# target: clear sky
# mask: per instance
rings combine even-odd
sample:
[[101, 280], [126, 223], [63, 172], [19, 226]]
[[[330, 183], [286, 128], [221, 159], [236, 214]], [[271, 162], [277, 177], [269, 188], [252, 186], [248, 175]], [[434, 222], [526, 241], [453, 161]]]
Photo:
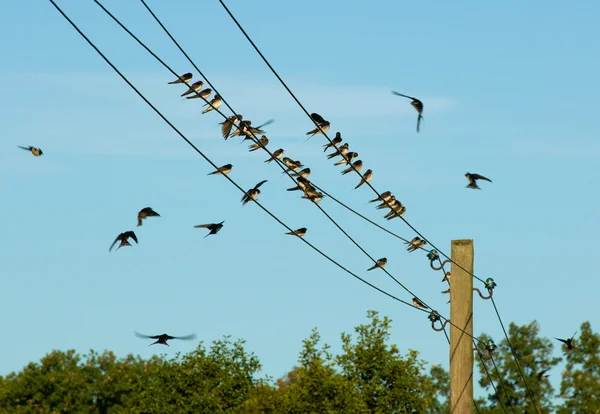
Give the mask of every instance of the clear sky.
[[[308, 248], [252, 203], [241, 207], [239, 191], [222, 177], [205, 175], [213, 169], [173, 132], [76, 33], [48, 1], [0, 4], [0, 90], [0, 184], [2, 225], [0, 235], [1, 312], [4, 343], [0, 359], [0, 374], [8, 374], [54, 349], [113, 350], [119, 355], [188, 352], [197, 343], [172, 341], [171, 347], [150, 347], [133, 333], [185, 335], [194, 332], [207, 344], [223, 335], [247, 339], [247, 348], [259, 356], [266, 374], [279, 378], [296, 363], [302, 340], [317, 326], [325, 342], [339, 350], [340, 333], [366, 321], [366, 311], [371, 308], [393, 319], [392, 339], [402, 351], [415, 348], [427, 362], [448, 365], [448, 347], [443, 334], [432, 331], [425, 314], [398, 303], [360, 283]], [[587, 319], [596, 331], [600, 329], [597, 296], [600, 286], [595, 247], [600, 221], [597, 214], [600, 149], [597, 109], [600, 67], [597, 50], [600, 10], [598, 2], [505, 2], [499, 5], [471, 0], [458, 4], [385, 1], [377, 2], [308, 1], [287, 2], [231, 0], [228, 5], [305, 106], [331, 122], [330, 138], [338, 130], [374, 175], [372, 183], [378, 191], [391, 190], [407, 207], [406, 219], [448, 254], [451, 239], [474, 238], [476, 275], [497, 280], [496, 301], [505, 323], [540, 321], [543, 337], [568, 337]], [[258, 57], [217, 1], [150, 2], [151, 6], [233, 108], [256, 125], [273, 118], [277, 121], [266, 128], [272, 150], [283, 147], [288, 155], [310, 167], [314, 182], [374, 220], [409, 239], [415, 235], [402, 221], [383, 221], [383, 213], [367, 203], [374, 193], [364, 186], [355, 191], [356, 174], [342, 175], [322, 153], [323, 136], [304, 141], [313, 126]], [[231, 177], [246, 189], [266, 178], [259, 201], [293, 228], [308, 227], [307, 239], [358, 274], [407, 301], [412, 298], [379, 271], [365, 272], [373, 264], [298, 192], [285, 192], [292, 182], [260, 151], [249, 153], [239, 139], [222, 140], [218, 113], [201, 114], [201, 102], [182, 100], [183, 86], [166, 84], [173, 76], [132, 40], [92, 2], [65, 0], [58, 2], [115, 64], [217, 165], [233, 163]], [[423, 252], [408, 254], [403, 243], [362, 221], [327, 198], [320, 203], [373, 257], [388, 257], [388, 270], [428, 303], [449, 317], [440, 274], [431, 270]], [[179, 72], [195, 72], [139, 2], [105, 1], [105, 5]], [[503, 335], [490, 303], [475, 299], [475, 334], [488, 333], [499, 343]], [[426, 106], [420, 134], [415, 131], [416, 112], [407, 100], [390, 94], [391, 89], [420, 98]], [[117, 233], [136, 230], [140, 245], [107, 252]], [[465, 188], [467, 170], [492, 178], [477, 191]], [[136, 228], [136, 212], [148, 205], [161, 214]], [[203, 239], [207, 231], [193, 225], [226, 220], [220, 234]], [[39, 146], [45, 154], [37, 158], [16, 146]], [[550, 377], [556, 388], [561, 377], [558, 368]]]

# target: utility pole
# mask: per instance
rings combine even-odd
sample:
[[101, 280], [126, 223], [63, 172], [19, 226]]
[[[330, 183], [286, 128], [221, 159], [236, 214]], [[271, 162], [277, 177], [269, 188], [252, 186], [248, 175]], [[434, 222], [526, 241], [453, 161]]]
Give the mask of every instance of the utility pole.
[[452, 240], [451, 251], [452, 264], [450, 282], [450, 321], [461, 329], [450, 326], [450, 414], [473, 414], [473, 369], [474, 361], [472, 336], [473, 332], [473, 280], [470, 274], [461, 269], [458, 265], [472, 273], [474, 260], [473, 240]]

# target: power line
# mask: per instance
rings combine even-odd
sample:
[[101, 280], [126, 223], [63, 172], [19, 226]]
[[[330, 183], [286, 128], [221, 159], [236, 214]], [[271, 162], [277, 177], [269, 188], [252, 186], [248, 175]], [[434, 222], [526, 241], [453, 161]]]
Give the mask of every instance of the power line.
[[[489, 372], [479, 349], [474, 340], [473, 342], [474, 346], [480, 360], [482, 366], [483, 366], [489, 381], [504, 412], [507, 412], [505, 407], [501, 400], [501, 397], [498, 392], [492, 380]], [[505, 396], [506, 394], [506, 390], [503, 383], [499, 373], [494, 363], [494, 367], [496, 368], [496, 374], [503, 389]], [[514, 409], [511, 405], [511, 411], [515, 414]]]

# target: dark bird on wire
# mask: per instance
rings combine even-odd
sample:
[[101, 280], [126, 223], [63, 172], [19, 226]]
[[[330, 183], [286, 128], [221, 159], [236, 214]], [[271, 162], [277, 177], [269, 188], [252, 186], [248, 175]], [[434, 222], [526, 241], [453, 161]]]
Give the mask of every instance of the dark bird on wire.
[[203, 238], [209, 237], [207, 236], [211, 235], [215, 235], [222, 229], [224, 221], [223, 221], [219, 223], [213, 223], [198, 225], [194, 226], [194, 228], [206, 228], [211, 231]]
[[212, 89], [208, 88], [200, 91], [191, 96], [186, 97], [186, 99], [195, 99], [199, 98], [208, 99], [212, 93]]
[[268, 163], [269, 163], [276, 159], [280, 159], [284, 154], [284, 149], [280, 148], [272, 153], [272, 156], [268, 159], [263, 162]]
[[290, 235], [295, 235], [299, 237], [303, 237], [306, 233], [307, 232], [307, 228], [303, 227], [290, 232], [284, 233]]
[[138, 241], [137, 237], [133, 231], [125, 231], [127, 232], [120, 233], [116, 238], [112, 244], [109, 249], [109, 253], [113, 248], [117, 241], [121, 241], [118, 247], [117, 246], [117, 250], [122, 247], [125, 246], [131, 246], [131, 245], [127, 239], [132, 238], [136, 243], [137, 245]]
[[359, 182], [355, 188], [355, 189], [359, 188], [362, 184], [370, 182], [373, 176], [373, 173], [371, 169], [368, 169], [361, 178], [360, 182]]
[[159, 217], [161, 216], [150, 207], [146, 207], [142, 209], [141, 209], [138, 214], [138, 222], [137, 226], [141, 226], [142, 224], [142, 220], [146, 218], [147, 217]]
[[361, 160], [358, 160], [354, 162], [351, 167], [349, 167], [341, 172], [344, 175], [354, 170], [359, 171], [362, 169], [363, 163]]
[[210, 111], [218, 109], [222, 104], [223, 103], [221, 97], [217, 94], [215, 94], [212, 100], [208, 103], [203, 106], [207, 106], [209, 107], [202, 111], [202, 115]]
[[178, 79], [174, 81], [168, 82], [170, 84], [174, 84], [185, 83], [191, 81], [192, 77], [193, 77], [192, 73], [186, 73], [178, 77]]
[[412, 301], [414, 306], [420, 308], [428, 308], [423, 302], [416, 297], [413, 297]]
[[418, 133], [420, 130], [420, 122], [423, 117], [422, 115], [424, 107], [423, 103], [419, 99], [399, 93], [395, 91], [392, 91], [393, 94], [410, 99], [412, 100], [411, 105], [416, 109], [418, 113], [417, 125], [416, 129]]
[[342, 142], [341, 134], [340, 132], [336, 132], [336, 134], [335, 138], [332, 139], [330, 143], [324, 145], [324, 152], [326, 152], [328, 148], [335, 147]]
[[22, 146], [17, 146], [20, 148], [24, 150], [26, 150], [30, 152], [35, 156], [40, 156], [44, 153], [43, 152], [41, 149], [31, 146], [26, 147]]
[[243, 115], [237, 114], [235, 115], [229, 116], [226, 120], [218, 124], [222, 125], [221, 126], [221, 130], [223, 138], [226, 139], [230, 136], [232, 128], [233, 128], [235, 123], [239, 123], [243, 119]]
[[213, 175], [218, 174], [227, 175], [232, 169], [232, 164], [227, 164], [220, 167], [216, 170], [212, 172], [207, 174], [208, 175]]
[[244, 205], [250, 201], [251, 200], [256, 200], [258, 196], [260, 193], [259, 187], [266, 182], [267, 182], [267, 180], [263, 180], [257, 184], [251, 189], [246, 192], [242, 198], [242, 205]]
[[374, 265], [368, 269], [366, 270], [369, 271], [370, 271], [374, 269], [379, 268], [383, 269], [386, 265], [388, 260], [386, 259], [388, 258], [379, 258]]
[[426, 244], [427, 242], [423, 240], [418, 236], [414, 238], [409, 242], [403, 242], [409, 245], [407, 249], [410, 253], [420, 248]]
[[467, 172], [464, 176], [468, 179], [469, 183], [466, 187], [467, 188], [475, 189], [479, 189], [481, 188], [477, 185], [476, 181], [481, 179], [489, 182], [493, 182], [489, 179], [479, 174], [471, 173]]
[[310, 135], [309, 139], [313, 136], [320, 133], [325, 133], [329, 130], [330, 126], [330, 125], [329, 121], [327, 121], [318, 114], [316, 113], [311, 113], [311, 119], [319, 126], [314, 129], [306, 133], [306, 135]]
[[186, 95], [190, 94], [201, 89], [203, 85], [203, 81], [198, 81], [196, 82], [195, 82], [190, 86], [188, 90], [181, 95], [182, 97]]
[[571, 350], [574, 349], [573, 340], [576, 334], [577, 334], [577, 330], [574, 335], [571, 338], [567, 339], [554, 338], [561, 342], [565, 344], [567, 346], [567, 350]]
[[157, 339], [157, 341], [148, 345], [161, 344], [169, 346], [167, 342], [169, 340], [175, 339], [186, 340], [196, 339], [196, 334], [192, 334], [180, 337], [172, 336], [165, 334], [151, 336], [142, 334], [135, 332], [135, 335], [141, 338]]

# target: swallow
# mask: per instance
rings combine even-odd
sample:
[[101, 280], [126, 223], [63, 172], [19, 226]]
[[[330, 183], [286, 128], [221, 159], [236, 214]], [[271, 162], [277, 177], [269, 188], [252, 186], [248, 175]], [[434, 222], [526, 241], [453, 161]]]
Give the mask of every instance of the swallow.
[[550, 375], [546, 373], [551, 369], [549, 368], [548, 368], [543, 370], [538, 373], [537, 374], [538, 380], [541, 380], [542, 378], [546, 378]]
[[215, 235], [222, 229], [224, 221], [223, 221], [219, 223], [213, 223], [198, 225], [194, 226], [194, 228], [206, 228], [210, 230], [210, 231], [204, 238], [208, 237], [210, 235]]
[[43, 152], [41, 149], [31, 146], [28, 147], [18, 146], [20, 148], [29, 151], [35, 156], [40, 156], [44, 153]]
[[137, 226], [141, 226], [142, 224], [142, 220], [146, 218], [147, 217], [159, 217], [161, 216], [150, 207], [145, 207], [138, 212], [138, 217], [137, 215], [138, 222]]
[[382, 203], [375, 207], [378, 209], [382, 209], [387, 208], [394, 203], [396, 199], [395, 196], [391, 195], [383, 200]]
[[369, 203], [380, 201], [385, 201], [389, 200], [392, 196], [391, 192], [390, 191], [386, 191], [382, 193], [375, 199], [369, 201]]
[[388, 219], [386, 220], [391, 220], [397, 217], [402, 217], [406, 212], [406, 207], [400, 204], [397, 208], [393, 208], [390, 212], [388, 212], [384, 218]]
[[347, 143], [345, 143], [345, 144], [338, 148], [334, 152], [327, 155], [328, 160], [337, 156], [342, 156], [346, 154], [348, 152], [349, 148], [349, 144]]
[[249, 120], [242, 120], [244, 119], [240, 120], [238, 125], [236, 129], [230, 134], [230, 137], [242, 136], [242, 135], [246, 136], [249, 129], [251, 125], [251, 121]]
[[440, 281], [443, 282], [447, 280], [449, 281], [451, 277], [451, 272], [446, 272], [443, 279]]
[[404, 243], [409, 245], [407, 249], [410, 253], [420, 248], [426, 244], [428, 243], [424, 240], [420, 239], [418, 236], [414, 238], [409, 242], [404, 241]]
[[190, 340], [196, 338], [196, 334], [192, 334], [180, 337], [172, 336], [165, 334], [150, 336], [142, 334], [135, 332], [135, 335], [141, 338], [144, 338], [157, 339], [157, 341], [150, 344], [149, 346], [151, 345], [158, 344], [162, 344], [168, 346], [169, 346], [167, 342], [169, 340], [175, 339], [186, 340]]
[[567, 339], [554, 338], [561, 342], [565, 344], [567, 346], [567, 350], [571, 350], [574, 349], [573, 340], [576, 334], [577, 334], [577, 330], [574, 335], [571, 338]]
[[359, 171], [362, 169], [363, 163], [361, 160], [357, 160], [349, 167], [342, 171], [341, 174], [344, 175], [354, 170]]
[[286, 234], [291, 235], [295, 235], [299, 237], [303, 237], [306, 233], [307, 232], [307, 228], [303, 227], [293, 231], [285, 233]]
[[416, 297], [413, 297], [412, 301], [414, 306], [418, 308], [422, 308], [427, 309], [428, 307], [420, 300]]
[[237, 114], [235, 115], [229, 116], [226, 120], [218, 124], [222, 125], [221, 126], [221, 130], [223, 138], [226, 139], [230, 136], [231, 132], [232, 129], [235, 123], [237, 123], [241, 122], [243, 118], [242, 115]]
[[190, 86], [188, 90], [181, 95], [182, 97], [186, 95], [190, 94], [201, 89], [204, 83], [200, 79], [200, 81], [195, 82]]
[[221, 97], [217, 94], [215, 94], [212, 100], [207, 104], [203, 105], [204, 106], [209, 106], [203, 112], [202, 110], [202, 114], [204, 114], [212, 110], [216, 110], [217, 109], [222, 105], [222, 101]]
[[355, 188], [355, 189], [359, 188], [362, 184], [370, 182], [373, 176], [373, 173], [371, 169], [368, 169], [364, 174], [361, 179], [360, 181]]
[[331, 124], [318, 114], [313, 112], [310, 116], [313, 121], [317, 126], [316, 128], [306, 133], [306, 135], [310, 135], [309, 139], [313, 136], [317, 134], [321, 133], [325, 134], [329, 129]]
[[487, 181], [492, 182], [491, 180], [486, 177], [483, 176], [478, 174], [472, 174], [467, 172], [464, 176], [468, 179], [469, 183], [466, 187], [467, 188], [475, 189], [479, 189], [481, 188], [477, 185], [476, 181], [480, 179]]
[[246, 138], [244, 139], [252, 139], [252, 136], [266, 133], [261, 128], [273, 123], [276, 120], [272, 119], [271, 119], [257, 127], [251, 127], [249, 122], [248, 127], [246, 133]]
[[242, 198], [242, 206], [244, 205], [251, 200], [256, 200], [258, 196], [260, 193], [259, 187], [266, 182], [267, 182], [267, 180], [263, 180], [257, 184], [251, 189], [246, 192]]
[[193, 76], [192, 73], [186, 73], [178, 77], [178, 79], [174, 81], [168, 82], [168, 84], [174, 84], [185, 83], [190, 82]]
[[298, 186], [287, 189], [287, 191], [295, 191], [299, 190], [306, 191], [309, 186], [311, 186], [310, 181], [303, 177], [299, 176], [297, 179], [297, 185]]
[[232, 169], [232, 164], [227, 164], [220, 167], [216, 170], [212, 172], [207, 174], [208, 175], [213, 175], [218, 174], [227, 175]]
[[294, 172], [290, 175], [294, 176], [298, 176], [304, 178], [308, 178], [311, 172], [310, 168], [307, 167], [297, 172]]
[[186, 97], [186, 99], [195, 99], [199, 98], [208, 99], [212, 93], [212, 89], [208, 88], [198, 92], [192, 96]]
[[137, 245], [138, 241], [137, 237], [133, 231], [125, 231], [127, 232], [120, 233], [112, 244], [109, 249], [109, 253], [112, 249], [117, 242], [117, 241], [121, 241], [118, 247], [117, 246], [117, 250], [122, 247], [125, 246], [131, 246], [131, 245], [128, 240], [128, 238], [132, 238], [136, 243]]
[[303, 165], [300, 161], [295, 161], [291, 159], [288, 157], [284, 157], [282, 160], [283, 163], [290, 169], [295, 170], [300, 168], [304, 166]]
[[316, 203], [320, 202], [323, 199], [324, 195], [313, 188], [312, 187], [305, 190], [304, 194], [302, 198], [311, 200], [312, 201]]
[[374, 269], [379, 268], [383, 269], [386, 265], [388, 260], [386, 259], [388, 258], [379, 258], [374, 265], [368, 269], [366, 270], [369, 271], [370, 271]]
[[358, 155], [358, 153], [356, 152], [349, 152], [345, 154], [345, 157], [342, 157], [342, 159], [334, 164], [334, 166], [340, 165], [343, 164], [349, 165]]
[[326, 152], [328, 148], [335, 147], [342, 142], [341, 134], [340, 132], [336, 132], [336, 135], [334, 139], [332, 139], [330, 143], [324, 145], [324, 152]]
[[269, 142], [268, 138], [264, 135], [262, 135], [260, 139], [259, 139], [257, 143], [253, 143], [249, 145], [249, 151], [252, 152], [265, 147], [267, 146]]
[[420, 122], [423, 117], [422, 115], [424, 107], [423, 103], [418, 99], [410, 96], [404, 95], [394, 91], [392, 91], [393, 94], [407, 98], [412, 100], [411, 105], [416, 109], [418, 113], [417, 125], [416, 129], [418, 133], [420, 130]]
[[284, 149], [280, 148], [272, 153], [272, 156], [268, 159], [263, 162], [268, 163], [269, 163], [276, 159], [281, 159], [284, 154]]

